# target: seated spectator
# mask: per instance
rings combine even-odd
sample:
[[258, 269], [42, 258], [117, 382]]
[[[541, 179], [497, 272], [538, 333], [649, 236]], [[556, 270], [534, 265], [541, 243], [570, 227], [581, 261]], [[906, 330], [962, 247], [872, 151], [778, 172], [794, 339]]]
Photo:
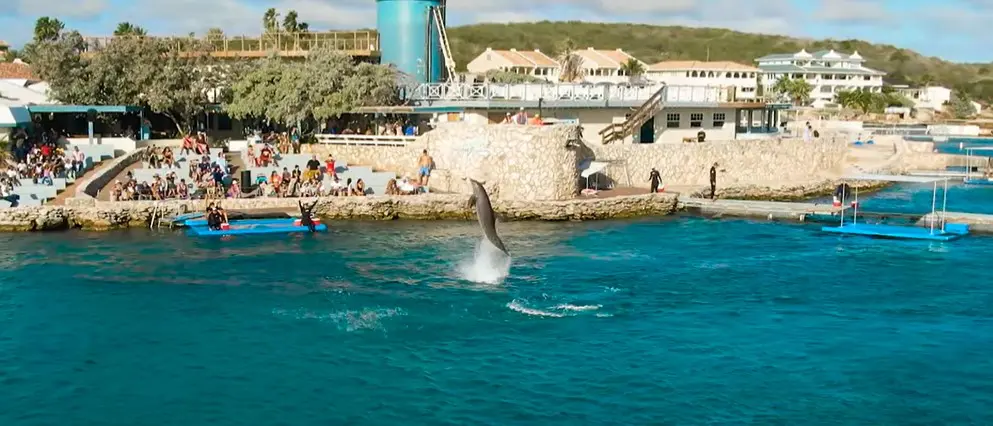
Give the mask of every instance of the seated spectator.
[[242, 194], [241, 187], [240, 187], [238, 179], [233, 179], [231, 184], [227, 192], [227, 198], [241, 198]]
[[385, 194], [388, 195], [400, 195], [399, 192], [399, 188], [398, 188], [396, 179], [390, 179], [387, 184], [385, 190]]
[[366, 188], [363, 179], [358, 179], [356, 182], [355, 186], [352, 191], [352, 195], [357, 196], [365, 196], [366, 194]]
[[177, 187], [177, 198], [182, 199], [189, 199], [189, 186], [185, 179], [180, 179], [180, 183]]

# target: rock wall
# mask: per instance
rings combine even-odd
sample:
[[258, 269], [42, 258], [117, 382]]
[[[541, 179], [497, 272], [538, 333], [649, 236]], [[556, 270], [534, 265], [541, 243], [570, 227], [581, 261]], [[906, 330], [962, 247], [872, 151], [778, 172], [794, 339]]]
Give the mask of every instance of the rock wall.
[[705, 143], [607, 145], [591, 144], [590, 148], [597, 159], [617, 162], [604, 172], [614, 181], [623, 186], [649, 187], [648, 176], [652, 167], [658, 168], [666, 185], [709, 186], [709, 170], [713, 163], [719, 163], [718, 185], [723, 187], [746, 186], [768, 187], [772, 188], [818, 182], [838, 177], [842, 172], [848, 147], [843, 143], [836, 143], [824, 139], [811, 142], [772, 139]]
[[[167, 217], [205, 210], [205, 201], [176, 201], [92, 202], [88, 205], [47, 206], [5, 209], [0, 210], [0, 231], [40, 231], [76, 228], [87, 230], [108, 230], [135, 227], [148, 227], [153, 217]], [[669, 194], [647, 194], [623, 197], [576, 199], [565, 201], [537, 201], [503, 200], [494, 202], [494, 209], [503, 220], [543, 220], [547, 221], [590, 220], [671, 214], [676, 208], [676, 197]], [[438, 219], [473, 219], [476, 211], [469, 205], [469, 196], [454, 194], [429, 194], [418, 196], [383, 197], [335, 197], [321, 198], [315, 208], [315, 214], [330, 220], [366, 219], [377, 220], [409, 219], [433, 220]], [[291, 214], [298, 211], [297, 199], [272, 198], [227, 200], [221, 204], [230, 211], [284, 210]]]
[[405, 147], [330, 145], [313, 147], [314, 152], [323, 158], [330, 152], [347, 163], [366, 165], [382, 170], [393, 171], [412, 178], [418, 175], [417, 161], [425, 148], [434, 159], [436, 167], [432, 173], [431, 188], [437, 191], [467, 194], [472, 192], [464, 177], [473, 176], [484, 182], [494, 199], [529, 201], [544, 200], [567, 200], [575, 197], [580, 189], [577, 166], [580, 156], [576, 148], [567, 146], [569, 141], [577, 138], [578, 127], [570, 125], [542, 126], [519, 126], [490, 124], [440, 123], [436, 129], [418, 138], [416, 142]]

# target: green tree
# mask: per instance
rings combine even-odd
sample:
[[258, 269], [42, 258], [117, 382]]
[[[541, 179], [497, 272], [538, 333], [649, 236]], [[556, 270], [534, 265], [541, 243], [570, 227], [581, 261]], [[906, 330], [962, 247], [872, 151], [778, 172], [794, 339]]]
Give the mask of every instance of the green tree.
[[290, 10], [283, 19], [282, 24], [282, 28], [284, 32], [291, 33], [296, 33], [307, 32], [309, 29], [309, 24], [302, 22], [298, 22], [299, 14], [294, 10]]
[[397, 79], [396, 71], [392, 67], [365, 63], [355, 64], [352, 58], [335, 51], [319, 49], [311, 51], [303, 62], [286, 62], [274, 57], [268, 58], [253, 66], [233, 83], [231, 100], [224, 105], [225, 110], [234, 118], [266, 118], [285, 124], [293, 124], [312, 118], [320, 121], [339, 116], [362, 106], [398, 104]]
[[952, 94], [952, 98], [949, 102], [949, 112], [954, 116], [961, 119], [968, 118], [975, 116], [977, 113], [976, 109], [968, 95], [961, 91], [957, 91]]
[[576, 47], [575, 43], [570, 39], [564, 39], [559, 45], [556, 50], [557, 53], [556, 58], [560, 65], [560, 73], [559, 77], [560, 81], [570, 83], [579, 81], [583, 79], [582, 66], [582, 58], [575, 53]]
[[113, 35], [117, 37], [128, 36], [146, 36], [147, 32], [144, 28], [135, 25], [129, 22], [122, 22], [117, 25]]
[[34, 42], [53, 41], [58, 40], [65, 27], [64, 23], [58, 19], [45, 16], [37, 19], [34, 28]]
[[782, 77], [773, 85], [772, 90], [776, 93], [788, 97], [794, 105], [802, 106], [810, 104], [811, 99], [810, 95], [813, 88], [810, 83], [803, 79], [794, 79]]
[[266, 10], [263, 16], [263, 29], [265, 33], [274, 33], [279, 31], [279, 14], [275, 8], [270, 8]]
[[206, 38], [209, 40], [222, 40], [225, 36], [225, 35], [222, 29], [214, 27], [209, 29], [206, 34]]
[[636, 59], [631, 58], [627, 61], [621, 66], [621, 70], [624, 74], [628, 76], [631, 81], [633, 81], [641, 77], [646, 71], [644, 64]]

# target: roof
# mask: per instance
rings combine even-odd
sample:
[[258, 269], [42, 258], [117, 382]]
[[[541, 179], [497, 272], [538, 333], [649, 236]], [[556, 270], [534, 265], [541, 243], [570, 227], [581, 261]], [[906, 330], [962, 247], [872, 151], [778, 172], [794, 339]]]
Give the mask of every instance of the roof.
[[937, 177], [917, 176], [895, 175], [871, 174], [856, 174], [843, 176], [843, 179], [850, 180], [875, 181], [896, 182], [919, 183], [928, 183], [939, 182], [949, 180], [949, 177]]
[[558, 67], [561, 65], [552, 58], [537, 49], [533, 51], [516, 51], [514, 52], [540, 67]]
[[517, 52], [516, 49], [506, 50], [489, 49], [489, 47], [485, 53], [495, 53], [516, 67], [535, 67], [535, 63]]
[[14, 62], [0, 62], [0, 79], [18, 79], [37, 80], [30, 68], [27, 64]]
[[139, 112], [143, 109], [133, 106], [121, 106], [111, 105], [107, 106], [87, 105], [32, 105], [27, 108], [32, 113], [85, 113], [92, 108], [99, 113], [116, 113]]
[[3, 40], [0, 40], [0, 47], [9, 47], [10, 45], [10, 44]]
[[21, 80], [9, 79], [7, 80], [0, 80], [0, 98], [11, 100], [15, 103], [24, 105], [31, 104], [44, 104], [53, 103], [51, 99], [42, 91], [38, 91], [29, 87], [34, 87], [34, 85], [25, 88], [26, 80]]
[[788, 64], [783, 64], [781, 65], [760, 65], [759, 68], [764, 72], [774, 72], [772, 73], [781, 72], [806, 72], [805, 68], [799, 66]]
[[710, 62], [702, 61], [664, 61], [652, 65], [648, 67], [648, 71], [664, 71], [671, 70], [675, 71], [694, 70], [717, 71], [740, 71], [755, 72], [760, 71], [758, 68], [728, 61], [714, 61]]
[[755, 60], [759, 62], [768, 61], [800, 59], [821, 60], [844, 60], [860, 62], [865, 59], [856, 51], [851, 54], [847, 54], [830, 50], [822, 50], [810, 53], [803, 49], [799, 52], [793, 53], [766, 55]]
[[619, 49], [615, 51], [599, 50], [589, 47], [590, 48], [577, 50], [573, 52], [584, 60], [584, 64], [589, 63], [593, 65], [587, 68], [609, 68], [616, 69], [634, 57], [632, 57]]

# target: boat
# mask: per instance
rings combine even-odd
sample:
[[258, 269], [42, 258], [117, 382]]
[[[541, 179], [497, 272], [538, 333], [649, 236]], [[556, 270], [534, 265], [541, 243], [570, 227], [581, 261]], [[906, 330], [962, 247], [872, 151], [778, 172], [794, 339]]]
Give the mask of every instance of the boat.
[[[978, 171], [981, 167], [989, 165], [983, 165], [981, 159], [975, 167], [976, 173], [973, 172], [973, 157], [978, 152], [986, 152], [993, 156], [993, 147], [987, 146], [979, 146], [977, 147], [966, 147], [962, 149], [966, 152], [967, 159], [966, 174], [962, 182], [968, 185], [982, 185], [993, 186], [993, 178], [985, 176], [983, 173]], [[988, 157], [988, 155], [978, 156], [982, 158]]]
[[[241, 235], [279, 234], [305, 232], [309, 232], [309, 228], [300, 224], [300, 219], [290, 218], [283, 218], [279, 219], [251, 219], [231, 221], [221, 229], [213, 230], [208, 227], [206, 221], [201, 219], [189, 220], [185, 223], [188, 228], [188, 234], [192, 236], [216, 236]], [[319, 232], [326, 232], [328, 229], [327, 225], [320, 223], [319, 219], [315, 219], [315, 230]]]
[[[846, 214], [842, 212], [839, 226], [825, 226], [821, 228], [822, 232], [845, 235], [855, 235], [882, 238], [914, 240], [945, 241], [952, 241], [969, 234], [969, 227], [965, 224], [956, 224], [946, 223], [945, 218], [947, 203], [948, 177], [935, 177], [888, 175], [866, 175], [847, 176], [844, 180], [861, 181], [876, 181], [918, 183], [932, 183], [934, 187], [932, 197], [932, 207], [927, 226], [908, 225], [874, 224], [858, 221], [858, 189], [855, 190], [851, 221], [846, 222]], [[943, 199], [940, 214], [937, 208], [938, 182], [943, 182]]]

